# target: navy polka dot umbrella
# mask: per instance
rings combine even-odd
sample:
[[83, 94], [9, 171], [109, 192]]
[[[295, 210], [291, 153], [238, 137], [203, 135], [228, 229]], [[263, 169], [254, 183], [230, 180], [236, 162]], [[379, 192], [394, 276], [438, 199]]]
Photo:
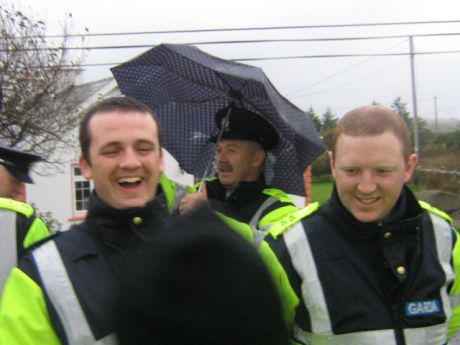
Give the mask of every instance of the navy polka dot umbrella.
[[207, 168], [214, 157], [216, 145], [207, 140], [218, 131], [215, 120], [216, 112], [232, 103], [263, 115], [278, 131], [280, 140], [277, 146], [269, 151], [267, 164], [264, 171], [267, 183], [290, 194], [305, 195], [303, 174], [308, 165], [325, 150], [319, 135], [310, 117], [282, 96], [275, 88], [260, 68], [218, 58], [190, 45], [178, 44], [160, 44], [133, 59], [111, 69], [122, 93], [135, 98], [150, 106], [159, 116], [164, 148], [175, 157], [182, 169], [197, 177], [215, 173]]

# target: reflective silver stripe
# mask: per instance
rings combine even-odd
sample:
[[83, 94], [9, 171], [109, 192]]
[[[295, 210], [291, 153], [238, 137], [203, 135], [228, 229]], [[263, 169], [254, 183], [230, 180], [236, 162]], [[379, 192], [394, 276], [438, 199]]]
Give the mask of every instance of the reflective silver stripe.
[[[387, 330], [367, 331], [335, 335], [330, 334], [326, 335], [308, 333], [304, 333], [305, 339], [307, 340], [307, 344], [316, 345], [387, 345], [396, 345], [394, 329]], [[428, 345], [426, 342], [414, 343], [410, 341], [406, 341], [406, 345]], [[441, 342], [436, 345], [442, 344]]]
[[283, 235], [285, 240], [293, 266], [298, 273], [302, 282], [301, 289], [304, 302], [310, 315], [312, 331], [315, 333], [332, 334], [332, 328], [325, 298], [321, 284], [318, 277], [315, 261], [312, 254], [310, 245], [301, 222], [299, 222]]
[[[347, 345], [368, 344], [395, 345], [396, 343], [394, 331], [393, 329], [389, 329], [385, 330], [381, 330], [356, 332], [338, 335], [329, 334], [329, 335], [314, 334], [306, 332], [302, 334], [307, 344], [318, 345]], [[446, 329], [445, 325], [441, 324], [422, 328], [404, 329], [405, 345], [438, 345], [446, 343]]]
[[266, 232], [261, 230], [256, 230], [252, 229], [253, 231], [253, 245], [257, 248], [259, 248], [262, 242], [266, 235]]
[[249, 225], [253, 230], [260, 230], [264, 231], [268, 229], [259, 229], [258, 226], [259, 219], [264, 210], [266, 209], [278, 201], [279, 200], [273, 197], [268, 197], [264, 202], [258, 209], [250, 220]]
[[3, 288], [5, 282], [8, 277], [11, 270], [17, 263], [17, 252], [16, 217], [16, 212], [7, 210], [0, 209], [0, 237], [0, 251], [1, 255], [0, 266], [0, 297], [2, 292]]
[[447, 286], [451, 283], [454, 278], [454, 273], [450, 262], [452, 254], [453, 238], [452, 230], [448, 222], [436, 215], [430, 212], [428, 212], [432, 221], [438, 258], [446, 277], [446, 279], [441, 290], [441, 297], [446, 318], [449, 319], [451, 315], [451, 301], [447, 291]]
[[178, 210], [180, 203], [180, 202], [182, 199], [187, 193], [186, 188], [181, 184], [176, 182], [175, 185], [175, 190], [174, 203], [171, 212], [173, 214]]
[[456, 293], [458, 294], [450, 295], [450, 299], [451, 307], [454, 308], [460, 304], [460, 293]]
[[[321, 284], [317, 275], [317, 271], [310, 245], [301, 222], [300, 222], [284, 233], [284, 238], [294, 267], [302, 281], [301, 290], [304, 301], [310, 315], [312, 332], [304, 332], [296, 325], [294, 329], [294, 335], [296, 339], [303, 340], [312, 345], [346, 345], [375, 344], [396, 345], [394, 329], [357, 332], [338, 335], [333, 334], [331, 322]], [[450, 262], [452, 247], [452, 236], [451, 229], [448, 223], [437, 216], [430, 213], [432, 221], [439, 261], [446, 275], [446, 280], [440, 292], [445, 314], [448, 320], [451, 314], [450, 300], [447, 294], [447, 285], [453, 280], [453, 272]], [[408, 328], [404, 329], [406, 345], [437, 345], [446, 343], [447, 323], [419, 328]]]
[[447, 338], [447, 329], [446, 324], [439, 324], [420, 328], [404, 329], [404, 333], [405, 341], [406, 345], [435, 345], [446, 344]]
[[45, 289], [61, 321], [68, 339], [69, 345], [115, 345], [119, 343], [113, 333], [99, 340], [95, 340], [89, 325], [77, 297], [61, 257], [54, 241], [49, 241], [44, 244], [32, 252], [34, 258]]
[[273, 197], [268, 197], [264, 202], [258, 209], [251, 219], [249, 223], [249, 225], [251, 228], [253, 232], [253, 243], [257, 249], [259, 247], [266, 234], [265, 231], [269, 229], [265, 227], [260, 229], [259, 230], [258, 225], [259, 219], [264, 210], [266, 209], [278, 201], [279, 200]]
[[460, 345], [460, 334], [458, 331], [456, 334], [449, 339], [449, 343], [447, 344], [452, 345]]

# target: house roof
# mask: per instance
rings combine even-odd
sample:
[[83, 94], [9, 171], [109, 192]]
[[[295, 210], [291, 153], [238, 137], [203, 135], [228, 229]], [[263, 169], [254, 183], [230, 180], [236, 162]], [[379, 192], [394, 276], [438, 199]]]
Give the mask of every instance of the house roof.
[[91, 97], [95, 94], [105, 86], [115, 79], [112, 77], [110, 77], [83, 84], [75, 85], [73, 87], [72, 98], [75, 103], [79, 104]]
[[110, 77], [83, 84], [74, 85], [73, 89], [68, 101], [74, 106], [75, 111], [79, 112], [83, 112], [99, 100], [108, 97], [121, 95], [120, 91], [114, 77]]

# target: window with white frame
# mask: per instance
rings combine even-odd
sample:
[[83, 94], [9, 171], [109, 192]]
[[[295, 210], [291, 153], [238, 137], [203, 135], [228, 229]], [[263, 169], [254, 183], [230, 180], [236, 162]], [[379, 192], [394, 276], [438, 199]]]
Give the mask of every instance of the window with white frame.
[[74, 199], [73, 197], [74, 203], [73, 208], [76, 214], [86, 213], [88, 206], [88, 202], [92, 187], [92, 182], [85, 179], [82, 175], [78, 164], [74, 164], [72, 167], [72, 175], [73, 183]]

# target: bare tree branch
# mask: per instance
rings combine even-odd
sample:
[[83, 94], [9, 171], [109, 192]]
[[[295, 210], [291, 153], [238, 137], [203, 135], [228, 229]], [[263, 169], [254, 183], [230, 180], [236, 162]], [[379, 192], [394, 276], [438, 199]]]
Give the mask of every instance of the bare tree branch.
[[[74, 159], [64, 153], [73, 149], [73, 142], [68, 138], [78, 125], [79, 117], [77, 113], [73, 111], [77, 105], [72, 100], [72, 92], [75, 80], [80, 72], [79, 66], [83, 58], [71, 56], [68, 49], [70, 36], [71, 16], [67, 17], [62, 28], [63, 34], [59, 41], [48, 42], [45, 38], [46, 26], [43, 21], [33, 19], [11, 5], [4, 4], [0, 1], [0, 50], [4, 51], [0, 56], [0, 87], [2, 91], [2, 107], [0, 111], [0, 141], [2, 145], [13, 147], [42, 156], [47, 163], [49, 168], [60, 168], [59, 165]], [[70, 65], [76, 68], [69, 68], [63, 67]]]

